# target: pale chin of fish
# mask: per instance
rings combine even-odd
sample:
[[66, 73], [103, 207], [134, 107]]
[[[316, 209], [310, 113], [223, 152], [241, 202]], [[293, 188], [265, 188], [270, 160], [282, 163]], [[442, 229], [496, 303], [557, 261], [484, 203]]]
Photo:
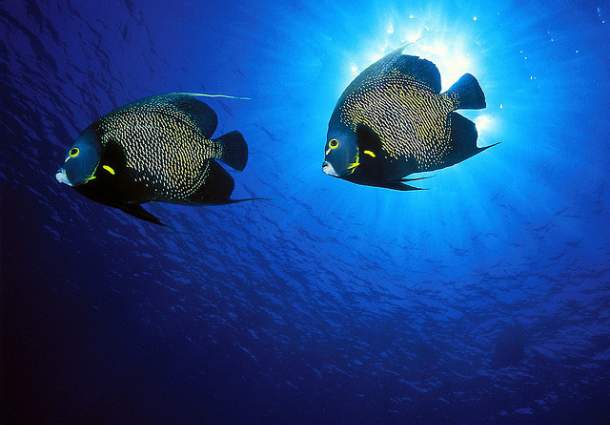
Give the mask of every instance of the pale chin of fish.
[[68, 179], [66, 173], [64, 169], [59, 169], [61, 170], [58, 170], [55, 176], [57, 181], [60, 183], [62, 183], [67, 185], [72, 186], [72, 185]]
[[322, 169], [324, 173], [330, 176], [337, 177], [339, 177], [334, 168], [329, 162], [325, 161], [322, 166]]

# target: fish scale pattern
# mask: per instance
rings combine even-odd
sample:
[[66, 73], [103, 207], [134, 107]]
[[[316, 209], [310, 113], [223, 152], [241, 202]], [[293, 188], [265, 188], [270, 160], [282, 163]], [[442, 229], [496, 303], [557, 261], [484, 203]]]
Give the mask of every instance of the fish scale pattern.
[[222, 157], [222, 145], [206, 138], [188, 115], [183, 113], [170, 103], [152, 100], [135, 103], [110, 114], [98, 121], [98, 129], [103, 134], [102, 141], [103, 146], [113, 139], [123, 150], [126, 157], [126, 166], [135, 171], [134, 182], [143, 184], [147, 189], [148, 200], [159, 200], [179, 202], [187, 201], [205, 183], [210, 172], [210, 160]]
[[380, 138], [384, 157], [399, 162], [396, 178], [401, 177], [407, 172], [429, 171], [442, 167], [452, 148], [450, 141], [450, 123], [448, 114], [455, 109], [455, 100], [449, 96], [434, 93], [424, 84], [395, 70], [385, 75], [381, 73], [373, 73], [363, 81], [359, 88], [351, 92], [342, 104], [340, 118], [343, 123], [355, 131], [359, 124], [364, 124], [371, 128]]

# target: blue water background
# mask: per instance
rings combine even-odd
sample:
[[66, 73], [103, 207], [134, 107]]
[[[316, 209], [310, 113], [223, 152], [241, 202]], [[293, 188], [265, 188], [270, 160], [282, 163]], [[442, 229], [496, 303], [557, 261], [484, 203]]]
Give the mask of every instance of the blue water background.
[[[391, 2], [303, 1], [54, 1], [10, 0], [0, 3], [0, 143], [2, 391], [5, 423], [209, 424], [610, 424], [610, 217], [608, 168], [610, 164], [610, 4], [606, 1]], [[468, 57], [467, 68], [478, 78], [486, 94], [488, 109], [464, 114], [489, 123], [478, 144], [503, 143], [420, 184], [429, 191], [401, 193], [354, 185], [323, 175], [321, 168], [328, 118], [353, 73], [414, 35], [422, 36], [410, 47], [436, 46]], [[67, 147], [84, 127], [114, 108], [141, 97], [173, 91], [193, 91], [248, 96], [254, 100], [208, 100], [219, 116], [218, 134], [238, 128], [250, 145], [250, 162], [244, 173], [235, 173], [237, 197], [261, 196], [270, 200], [219, 207], [193, 207], [153, 203], [148, 208], [171, 226], [162, 229], [86, 200], [53, 178]], [[444, 88], [457, 65], [450, 59], [440, 65]]]

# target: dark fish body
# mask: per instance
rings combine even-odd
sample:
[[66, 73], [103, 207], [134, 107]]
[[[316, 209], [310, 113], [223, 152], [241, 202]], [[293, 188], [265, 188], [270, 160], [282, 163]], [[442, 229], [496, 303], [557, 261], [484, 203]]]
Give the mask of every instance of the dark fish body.
[[[432, 62], [413, 56], [403, 55], [400, 49], [383, 58], [366, 69], [349, 85], [340, 98], [330, 119], [326, 152], [326, 173], [358, 183], [404, 190], [411, 187], [400, 183], [402, 178], [412, 173], [436, 170], [455, 164], [483, 150], [476, 146], [477, 132], [474, 123], [453, 111], [460, 109], [479, 109], [485, 107], [485, 99], [478, 83], [472, 75], [466, 74], [446, 92], [441, 94], [440, 73]], [[351, 149], [351, 154], [336, 155], [342, 147]], [[339, 146], [333, 150], [332, 140]]]
[[231, 132], [215, 140], [211, 138], [217, 124], [216, 114], [209, 106], [190, 95], [180, 94], [170, 94], [143, 99], [116, 110], [98, 120], [82, 133], [75, 146], [87, 147], [92, 144], [98, 144], [99, 158], [92, 175], [79, 184], [71, 184], [82, 194], [96, 201], [116, 207], [146, 220], [158, 222], [156, 218], [145, 211], [139, 204], [150, 201], [160, 201], [193, 204], [218, 204], [234, 202], [229, 198], [235, 185], [232, 178], [216, 161], [221, 160], [242, 171], [247, 162], [247, 145], [239, 132]]

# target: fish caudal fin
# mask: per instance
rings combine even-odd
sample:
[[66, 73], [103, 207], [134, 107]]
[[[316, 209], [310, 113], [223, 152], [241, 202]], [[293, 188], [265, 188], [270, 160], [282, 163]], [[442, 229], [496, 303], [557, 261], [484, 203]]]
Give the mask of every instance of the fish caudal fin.
[[236, 131], [232, 131], [215, 140], [223, 146], [221, 160], [236, 170], [242, 171], [246, 166], [248, 158], [248, 147], [244, 138], [240, 132]]
[[446, 94], [455, 100], [455, 110], [460, 109], [484, 109], [486, 106], [485, 96], [477, 80], [473, 75], [466, 73], [454, 84], [449, 89]]

